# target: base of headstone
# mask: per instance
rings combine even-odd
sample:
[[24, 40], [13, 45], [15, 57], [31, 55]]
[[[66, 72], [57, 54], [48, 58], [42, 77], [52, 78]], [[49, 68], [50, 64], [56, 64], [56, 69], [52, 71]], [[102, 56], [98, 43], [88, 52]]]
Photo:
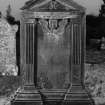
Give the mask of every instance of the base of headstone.
[[11, 101], [11, 105], [43, 105], [42, 98], [39, 91], [36, 89], [34, 85], [30, 86], [31, 85], [27, 86], [24, 86], [23, 90], [21, 92], [17, 93], [15, 98]]
[[44, 105], [61, 105], [63, 101], [65, 93], [66, 93], [66, 89], [60, 89], [62, 90], [58, 89], [52, 89], [48, 90], [41, 90], [41, 92], [43, 95], [43, 101]]
[[80, 85], [76, 86], [77, 85], [73, 86], [72, 86], [66, 95], [62, 104], [63, 105], [95, 105], [95, 103], [91, 96], [90, 95], [83, 86], [78, 86]]
[[18, 93], [17, 93], [16, 97], [12, 100], [11, 105], [43, 105], [41, 104], [46, 105], [95, 105], [94, 101], [93, 100], [89, 94], [85, 89], [83, 86], [75, 86], [77, 85], [73, 86], [70, 88], [71, 89], [67, 91], [66, 89], [62, 90], [64, 89], [60, 90], [59, 89], [57, 90], [40, 90], [40, 93], [37, 89], [36, 90], [34, 86], [25, 86], [23, 90], [24, 91], [22, 91]]

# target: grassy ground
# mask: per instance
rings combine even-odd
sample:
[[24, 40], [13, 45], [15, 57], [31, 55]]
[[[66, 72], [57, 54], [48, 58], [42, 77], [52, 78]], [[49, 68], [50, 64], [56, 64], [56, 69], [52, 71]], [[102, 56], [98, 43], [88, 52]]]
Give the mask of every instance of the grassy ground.
[[2, 76], [4, 77], [0, 77], [0, 96], [8, 96], [18, 88], [20, 83], [20, 80], [18, 76]]
[[86, 57], [85, 74], [85, 82], [88, 87], [89, 88], [87, 88], [93, 97], [95, 101], [96, 105], [105, 105], [105, 52], [104, 50], [100, 51], [94, 50], [89, 50], [88, 52], [87, 50]]
[[[96, 105], [105, 105], [105, 62], [104, 64], [105, 60], [105, 51], [97, 51], [89, 50], [91, 51], [87, 51], [86, 57], [85, 72], [85, 82], [88, 90], [91, 94], [93, 97], [95, 101]], [[19, 86], [21, 84], [20, 80], [18, 76], [17, 77], [15, 76], [3, 76], [5, 77], [0, 77], [0, 96], [3, 96], [1, 97], [0, 98], [0, 105], [4, 105], [2, 103], [6, 102], [4, 101], [7, 100], [6, 97], [13, 93]]]

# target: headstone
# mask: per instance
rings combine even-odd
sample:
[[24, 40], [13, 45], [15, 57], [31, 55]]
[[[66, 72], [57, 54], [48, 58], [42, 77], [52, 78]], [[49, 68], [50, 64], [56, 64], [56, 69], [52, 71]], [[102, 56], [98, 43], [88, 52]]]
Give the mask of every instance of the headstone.
[[16, 32], [18, 29], [18, 28], [15, 24], [15, 26], [8, 25], [10, 24], [3, 18], [0, 18], [0, 69], [4, 76], [6, 74], [10, 75], [14, 75], [14, 72], [15, 74], [16, 75], [15, 71], [16, 72], [17, 72], [16, 57], [16, 37], [15, 39]]
[[105, 50], [105, 37], [102, 37], [101, 42], [101, 49], [104, 50]]
[[[21, 25], [20, 46], [21, 50], [20, 48], [21, 53], [20, 54], [21, 58], [20, 59], [22, 79], [23, 82], [22, 91], [17, 93], [16, 97], [11, 101], [12, 105], [67, 105], [94, 105], [94, 102], [87, 91], [86, 90], [84, 86], [84, 68], [85, 38], [86, 20], [85, 15], [85, 11], [84, 7], [81, 6], [76, 3], [72, 0], [30, 0], [29, 2], [25, 3], [25, 5], [22, 9]], [[67, 88], [65, 84], [69, 85], [67, 86]], [[40, 85], [40, 89], [38, 85]]]

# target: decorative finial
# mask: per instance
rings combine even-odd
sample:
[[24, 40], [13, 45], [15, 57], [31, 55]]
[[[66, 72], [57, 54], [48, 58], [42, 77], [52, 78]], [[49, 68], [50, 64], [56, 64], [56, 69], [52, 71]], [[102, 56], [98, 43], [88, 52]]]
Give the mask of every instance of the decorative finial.
[[12, 12], [11, 5], [9, 4], [6, 11], [7, 15], [7, 16], [11, 16], [11, 10]]

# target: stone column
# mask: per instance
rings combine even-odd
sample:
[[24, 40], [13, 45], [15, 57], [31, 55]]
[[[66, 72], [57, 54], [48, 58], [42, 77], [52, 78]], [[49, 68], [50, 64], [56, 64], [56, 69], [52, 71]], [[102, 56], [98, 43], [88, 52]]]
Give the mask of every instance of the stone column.
[[66, 93], [64, 101], [66, 105], [68, 105], [70, 103], [72, 105], [93, 105], [94, 103], [90, 96], [87, 92], [84, 85], [84, 56], [85, 46], [84, 48], [85, 44], [85, 28], [84, 17], [78, 16], [80, 17], [71, 19], [71, 25], [72, 23], [71, 30], [72, 31], [70, 35], [71, 35], [72, 39], [72, 50], [71, 57], [72, 55], [71, 59], [72, 63], [71, 68], [70, 72], [71, 70], [71, 85], [67, 92], [67, 95]]
[[36, 35], [34, 35], [35, 29], [34, 31], [35, 25], [34, 23], [27, 23], [25, 24], [26, 34], [26, 38], [25, 43], [26, 41], [25, 45], [26, 43], [26, 52], [25, 50], [26, 56], [25, 54], [26, 58], [26, 66], [25, 81], [25, 85], [34, 85], [34, 76], [37, 76], [35, 75], [34, 74], [34, 72], [37, 70], [36, 67], [34, 71], [34, 63], [35, 59], [34, 58], [35, 48], [36, 50], [35, 46], [34, 41], [35, 43], [34, 37], [35, 39]]
[[29, 105], [42, 105], [42, 101], [41, 96], [39, 92], [36, 87], [37, 83], [37, 23], [35, 19], [28, 19], [23, 21], [25, 22], [22, 24], [23, 30], [21, 30], [23, 34], [21, 34], [21, 45], [22, 43], [21, 48], [21, 68], [22, 74], [20, 75], [23, 75], [22, 78], [24, 86], [23, 84], [21, 92], [17, 93], [17, 95], [15, 99], [13, 100], [12, 105], [21, 105], [19, 104], [24, 105], [22, 104]]
[[81, 40], [82, 35], [81, 32], [81, 20], [73, 19], [72, 20], [72, 33], [73, 33], [72, 37], [73, 41], [72, 39], [73, 43], [72, 48], [73, 49], [72, 64], [71, 80], [71, 82], [72, 86], [79, 85], [77, 86], [81, 85], [81, 75], [82, 71], [81, 68], [81, 43], [82, 45]]

